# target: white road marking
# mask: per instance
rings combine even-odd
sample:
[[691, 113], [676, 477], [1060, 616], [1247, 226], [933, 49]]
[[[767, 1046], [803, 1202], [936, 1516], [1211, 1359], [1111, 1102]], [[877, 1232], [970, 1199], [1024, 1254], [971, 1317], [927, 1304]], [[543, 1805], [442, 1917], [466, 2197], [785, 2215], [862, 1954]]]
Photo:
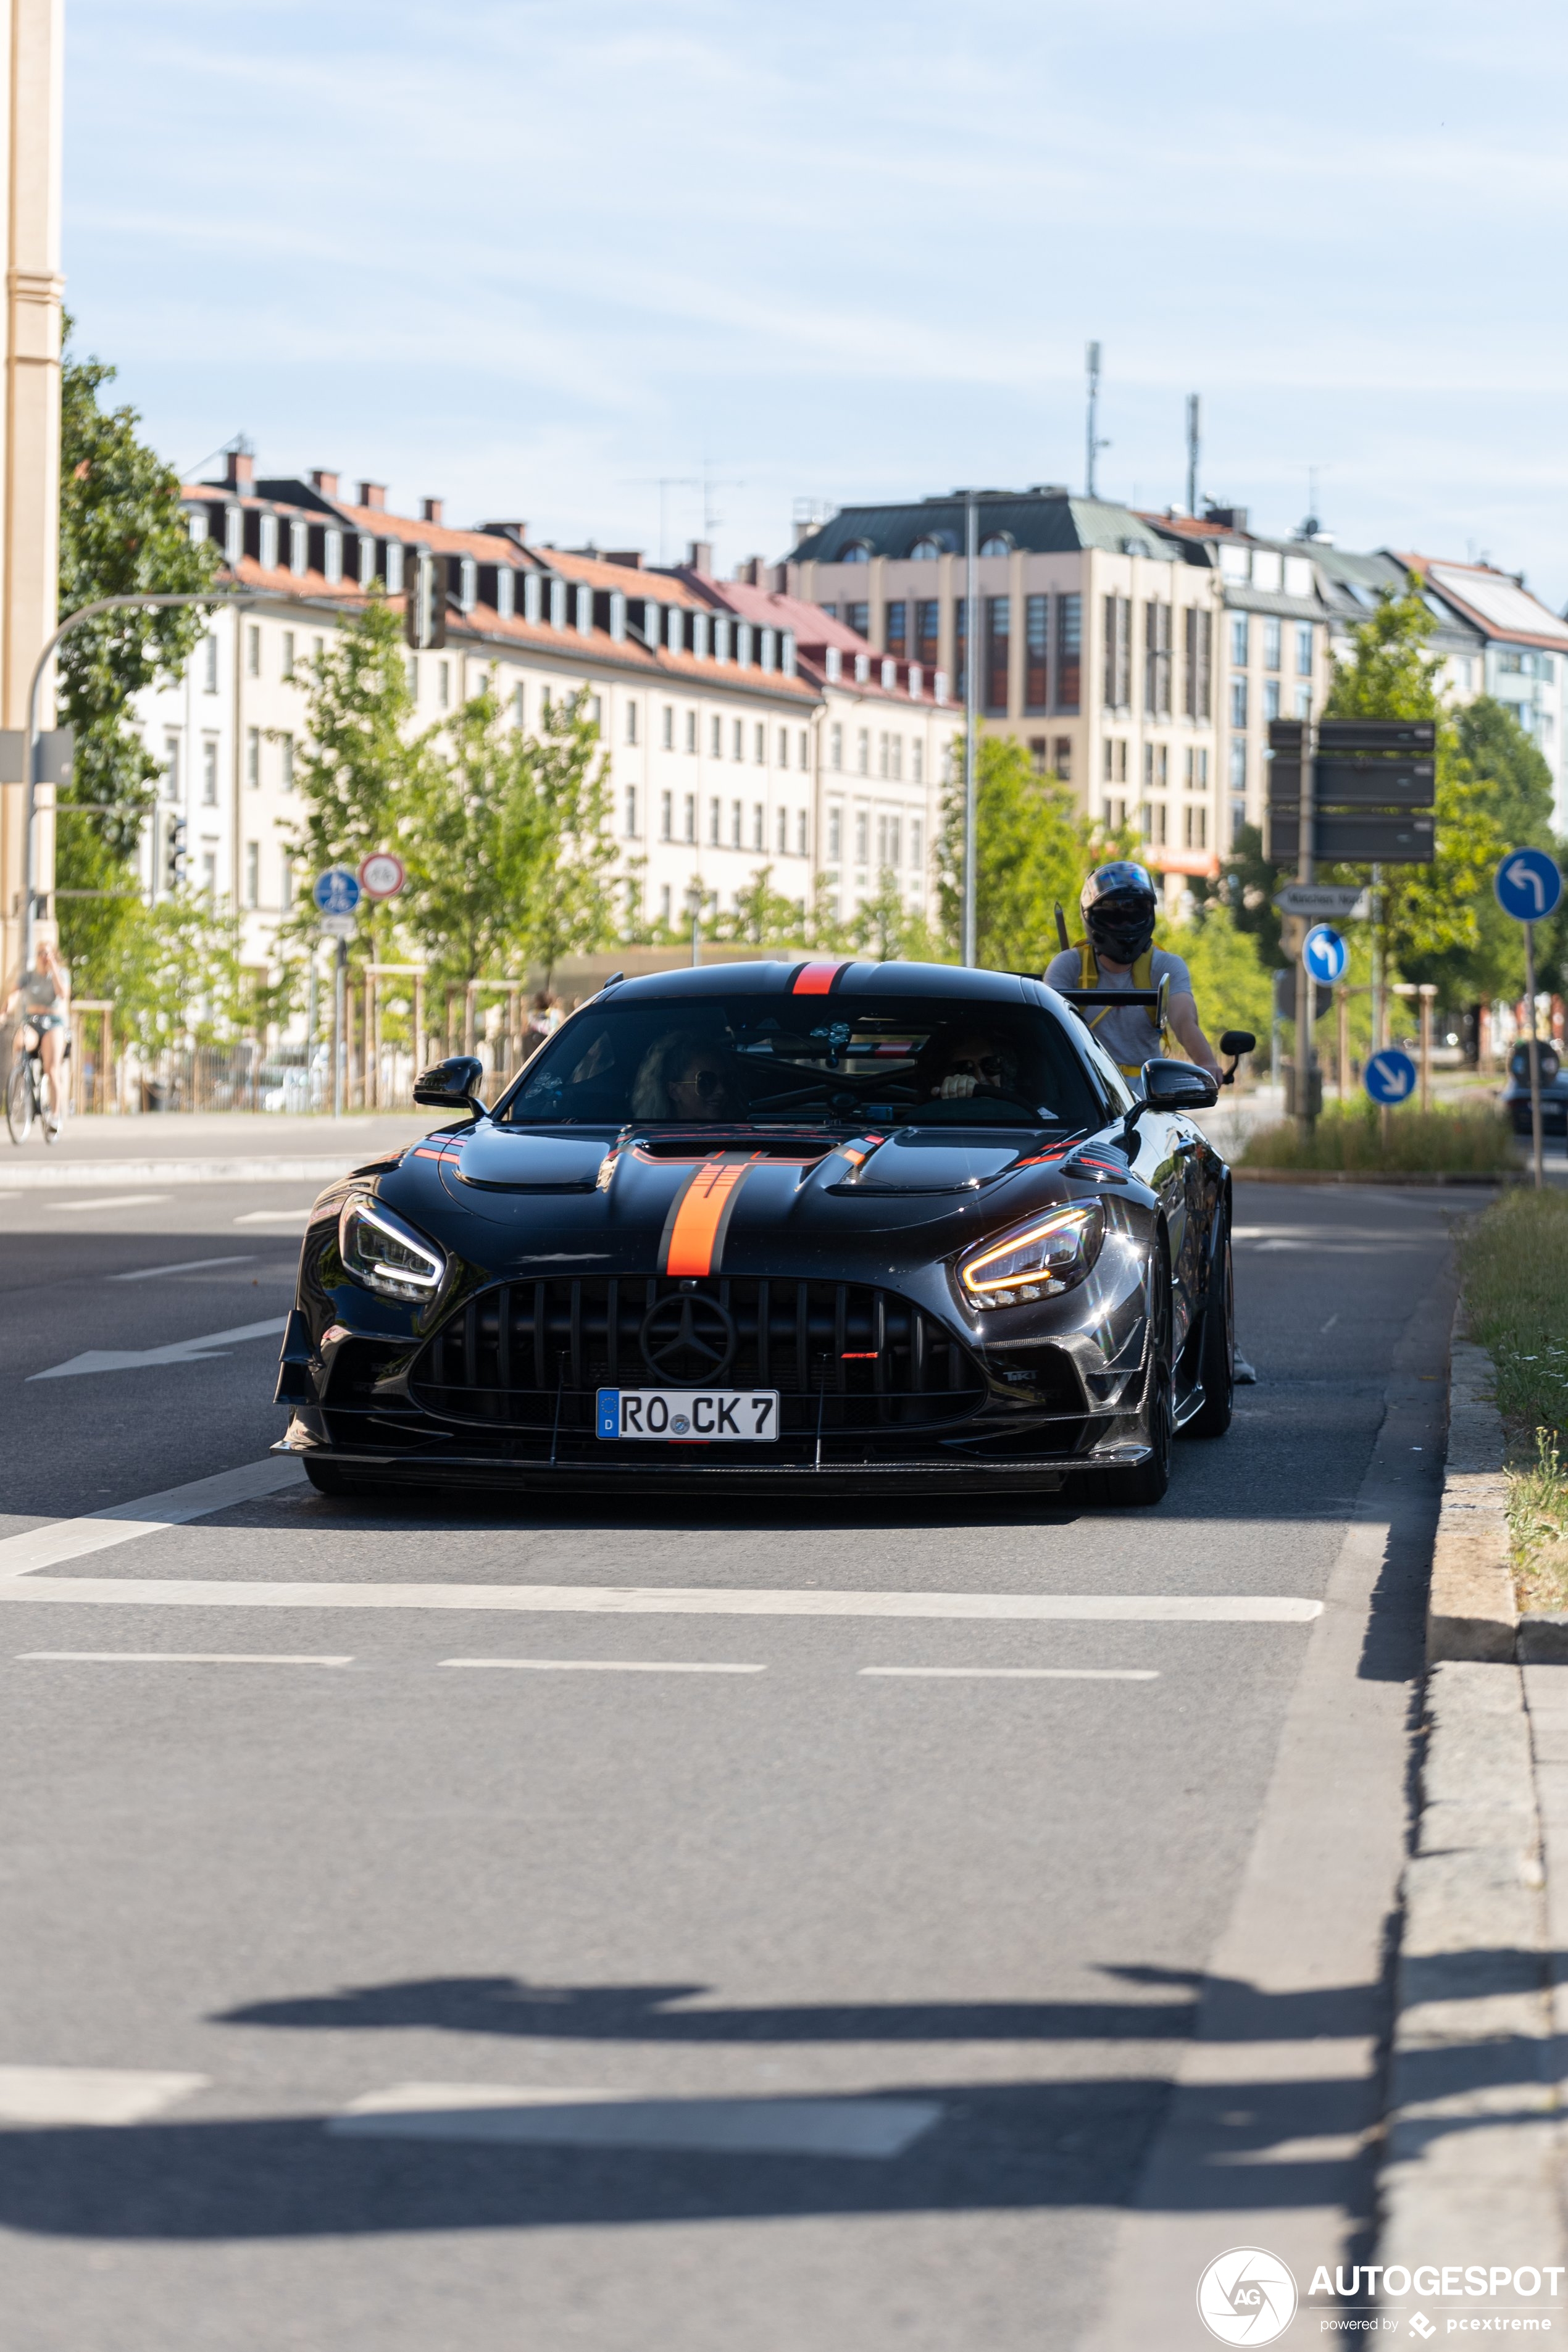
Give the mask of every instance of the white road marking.
[[177, 1526], [306, 1483], [298, 1461], [288, 1455], [272, 1455], [82, 1517], [61, 1520], [0, 1539], [0, 1580], [19, 1579], [170, 1527]]
[[275, 1654], [203, 1654], [43, 1651], [16, 1654], [19, 1661], [173, 1664], [252, 1664], [324, 1667], [346, 1667], [353, 1663], [352, 1655], [319, 1655]]
[[86, 1201], [52, 1202], [46, 1204], [54, 1213], [87, 1213], [90, 1212], [158, 1203], [169, 1197], [164, 1193], [138, 1193], [127, 1195], [93, 1198]]
[[201, 2074], [51, 2066], [0, 2065], [0, 2122], [26, 2126], [126, 2126], [144, 2121], [207, 2086], [208, 2078]]
[[111, 1276], [108, 1279], [117, 1282], [130, 1282], [146, 1280], [161, 1276], [169, 1276], [255, 1261], [255, 1254], [247, 1253], [141, 1268]]
[[195, 1362], [226, 1353], [231, 1346], [259, 1338], [279, 1336], [286, 1328], [287, 1318], [279, 1317], [163, 1346], [141, 1350], [92, 1349], [29, 1378], [34, 1381]]
[[731, 2153], [767, 2153], [879, 2159], [897, 2157], [941, 2117], [937, 2101], [868, 2097], [761, 2099], [643, 2097], [613, 2091], [412, 2083], [363, 2097], [326, 2124], [327, 2132], [342, 2137]]
[[1276, 1236], [1259, 1241], [1256, 1245], [1260, 1252], [1298, 1252], [1306, 1250], [1312, 1245], [1305, 1242], [1282, 1236]]
[[438, 1663], [445, 1667], [482, 1670], [507, 1669], [542, 1671], [672, 1674], [758, 1675], [767, 1670], [764, 1664], [507, 1657], [503, 1658], [447, 1658]]
[[908, 1666], [873, 1666], [858, 1669], [859, 1675], [873, 1677], [923, 1678], [1059, 1679], [1106, 1680], [1144, 1682], [1160, 1678], [1159, 1670], [1117, 1670], [1031, 1667]]
[[304, 1223], [312, 1213], [308, 1206], [295, 1209], [260, 1210], [245, 1213], [235, 1217], [233, 1223], [237, 1226], [288, 1223]]
[[[1321, 1601], [1286, 1596], [1038, 1595], [907, 1591], [763, 1591], [726, 1588], [634, 1588], [353, 1583], [98, 1578], [44, 1579], [21, 1569], [3, 1597], [12, 1601], [167, 1607], [458, 1610], [469, 1612], [910, 1620], [1304, 1624], [1321, 1614]], [[0, 1574], [8, 1545], [26, 1545], [53, 1532], [45, 1529], [0, 1542]]]

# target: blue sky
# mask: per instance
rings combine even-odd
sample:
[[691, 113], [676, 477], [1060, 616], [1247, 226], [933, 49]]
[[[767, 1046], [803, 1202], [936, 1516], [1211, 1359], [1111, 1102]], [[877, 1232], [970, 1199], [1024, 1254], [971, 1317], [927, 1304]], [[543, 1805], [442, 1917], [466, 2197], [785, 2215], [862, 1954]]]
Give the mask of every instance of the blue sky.
[[779, 11], [738, 0], [68, 0], [65, 263], [80, 345], [113, 361], [158, 446], [184, 467], [243, 429], [269, 473], [323, 466], [388, 481], [395, 506], [444, 494], [450, 520], [523, 517], [537, 537], [658, 551], [662, 476], [668, 554], [702, 529], [702, 492], [679, 484], [711, 470], [720, 560], [786, 551], [795, 501], [903, 498], [956, 484], [1081, 483], [1083, 344], [1104, 346], [1102, 490], [1156, 506], [1183, 495], [1184, 394], [1204, 396], [1205, 491], [1248, 506], [1259, 529], [1292, 529], [1319, 467], [1319, 511], [1343, 543], [1489, 555], [1561, 606], [1568, 594], [1568, 321], [1563, 300], [1568, 11], [1522, 0], [1503, 16], [1449, 0], [1189, 0], [1186, 6], [1047, 0], [800, 0]]

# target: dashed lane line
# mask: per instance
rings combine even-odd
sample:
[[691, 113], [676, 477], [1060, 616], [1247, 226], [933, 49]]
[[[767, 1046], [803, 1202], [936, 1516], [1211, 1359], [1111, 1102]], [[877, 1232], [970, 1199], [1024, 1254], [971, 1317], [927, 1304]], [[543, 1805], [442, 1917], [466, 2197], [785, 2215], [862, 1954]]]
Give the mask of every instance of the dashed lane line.
[[741, 1675], [759, 1675], [767, 1671], [765, 1664], [753, 1664], [516, 1657], [490, 1657], [483, 1658], [448, 1658], [438, 1661], [441, 1667], [477, 1670], [519, 1670], [546, 1672], [631, 1673], [654, 1674], [702, 1674]]
[[122, 1283], [144, 1281], [162, 1276], [174, 1276], [255, 1261], [256, 1253], [245, 1253], [170, 1264], [157, 1265], [120, 1273], [107, 1277], [110, 1281]]
[[16, 1654], [19, 1662], [89, 1663], [93, 1664], [262, 1665], [342, 1668], [353, 1664], [353, 1655], [321, 1655], [261, 1653], [147, 1653], [81, 1651], [37, 1651]]
[[862, 1667], [857, 1671], [863, 1677], [916, 1679], [1067, 1680], [1149, 1682], [1161, 1678], [1158, 1670], [1080, 1669], [1059, 1667], [1016, 1667], [892, 1665]]

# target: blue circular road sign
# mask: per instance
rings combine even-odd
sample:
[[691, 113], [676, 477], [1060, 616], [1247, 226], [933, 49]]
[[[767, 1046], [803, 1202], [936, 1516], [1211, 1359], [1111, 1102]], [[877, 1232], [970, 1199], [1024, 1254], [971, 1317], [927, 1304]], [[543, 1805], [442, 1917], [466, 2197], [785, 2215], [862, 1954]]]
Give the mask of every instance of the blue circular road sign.
[[1417, 1082], [1417, 1069], [1410, 1055], [1396, 1048], [1384, 1048], [1372, 1054], [1365, 1066], [1363, 1081], [1366, 1090], [1375, 1103], [1391, 1105], [1404, 1102], [1414, 1091]]
[[347, 866], [336, 866], [320, 874], [313, 886], [312, 896], [319, 911], [324, 915], [341, 917], [355, 913], [362, 893], [362, 887], [357, 876]]
[[1525, 923], [1549, 917], [1557, 908], [1563, 894], [1563, 877], [1554, 861], [1543, 852], [1532, 847], [1510, 852], [1500, 864], [1493, 879], [1496, 897], [1505, 914]]
[[1342, 937], [1329, 925], [1320, 923], [1308, 931], [1303, 944], [1302, 953], [1308, 972], [1315, 982], [1331, 986], [1342, 981], [1348, 967], [1350, 950]]

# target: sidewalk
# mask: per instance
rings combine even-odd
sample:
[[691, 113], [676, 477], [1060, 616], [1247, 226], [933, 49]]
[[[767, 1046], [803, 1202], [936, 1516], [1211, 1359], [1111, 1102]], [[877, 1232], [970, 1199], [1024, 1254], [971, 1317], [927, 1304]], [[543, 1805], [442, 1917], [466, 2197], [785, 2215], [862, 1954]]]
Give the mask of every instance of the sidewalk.
[[228, 1113], [90, 1117], [68, 1120], [58, 1142], [47, 1146], [37, 1129], [21, 1147], [12, 1146], [0, 1134], [0, 1191], [157, 1180], [162, 1182], [328, 1181], [331, 1177], [421, 1136], [444, 1122], [440, 1114], [416, 1111], [335, 1118]]

